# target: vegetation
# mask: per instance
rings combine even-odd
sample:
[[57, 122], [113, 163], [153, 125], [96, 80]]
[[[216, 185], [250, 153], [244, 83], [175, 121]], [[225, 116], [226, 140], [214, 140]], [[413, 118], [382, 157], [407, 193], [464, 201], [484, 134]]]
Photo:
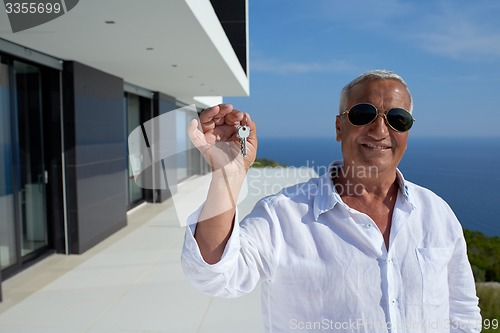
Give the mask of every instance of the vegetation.
[[252, 167], [260, 168], [267, 167], [285, 167], [285, 165], [280, 164], [272, 160], [264, 158], [257, 158], [253, 164], [252, 163]]
[[477, 291], [477, 295], [479, 298], [479, 306], [481, 309], [482, 320], [483, 324], [483, 328], [482, 332], [493, 332], [500, 333], [500, 283], [478, 283], [476, 286]]
[[500, 237], [489, 237], [480, 232], [475, 231], [465, 230], [464, 232], [468, 250], [468, 255], [472, 268], [476, 282], [496, 281], [500, 282]]
[[467, 230], [463, 230], [467, 245], [469, 261], [470, 261], [476, 283], [477, 295], [479, 298], [479, 305], [483, 319], [483, 328], [482, 332], [495, 332], [500, 333], [500, 329], [499, 325], [500, 319], [500, 283], [495, 283], [490, 281], [500, 281], [500, 237], [489, 237], [480, 232]]

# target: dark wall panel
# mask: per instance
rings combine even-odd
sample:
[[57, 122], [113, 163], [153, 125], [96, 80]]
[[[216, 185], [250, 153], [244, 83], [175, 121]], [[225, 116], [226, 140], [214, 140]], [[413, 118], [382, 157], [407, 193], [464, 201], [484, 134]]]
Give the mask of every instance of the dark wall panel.
[[68, 207], [70, 242], [71, 253], [82, 253], [126, 225], [127, 197], [127, 188], [126, 121], [123, 100], [123, 80], [119, 78], [76, 62], [67, 62], [65, 66], [65, 130], [67, 161]]
[[248, 76], [247, 67], [247, 35], [246, 31], [247, 29], [246, 18], [246, 4], [247, 0], [235, 0], [231, 1], [223, 0], [210, 0], [218, 18], [235, 52], [244, 71]]

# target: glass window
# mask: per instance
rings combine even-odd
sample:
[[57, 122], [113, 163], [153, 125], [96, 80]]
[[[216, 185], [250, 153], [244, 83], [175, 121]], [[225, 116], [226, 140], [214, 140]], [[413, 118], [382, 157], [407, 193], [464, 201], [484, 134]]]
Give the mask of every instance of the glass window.
[[16, 246], [14, 212], [14, 198], [12, 180], [12, 148], [10, 107], [9, 98], [9, 67], [0, 61], [0, 268], [4, 268], [16, 263]]
[[[144, 158], [142, 154], [140, 155], [130, 155], [129, 153], [128, 176], [129, 206], [133, 206], [132, 205], [144, 199], [144, 192], [142, 188], [137, 185], [134, 178], [134, 170], [140, 170]], [[134, 129], [141, 125], [140, 97], [136, 95], [132, 94], [126, 94], [126, 103], [127, 111], [128, 127], [127, 138]]]
[[48, 240], [45, 188], [48, 181], [44, 158], [43, 137], [42, 92], [42, 76], [40, 67], [19, 61], [13, 62], [15, 88], [18, 129], [20, 176], [21, 202], [22, 221], [21, 226], [22, 241], [21, 246], [21, 254], [23, 257], [47, 246]]

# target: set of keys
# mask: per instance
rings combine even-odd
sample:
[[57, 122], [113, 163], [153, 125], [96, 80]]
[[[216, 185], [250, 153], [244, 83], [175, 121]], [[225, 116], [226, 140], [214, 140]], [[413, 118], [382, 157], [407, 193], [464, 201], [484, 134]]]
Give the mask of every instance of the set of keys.
[[239, 139], [241, 148], [241, 153], [243, 157], [245, 157], [247, 152], [246, 141], [250, 134], [250, 127], [248, 126], [239, 125], [237, 128], [237, 135]]

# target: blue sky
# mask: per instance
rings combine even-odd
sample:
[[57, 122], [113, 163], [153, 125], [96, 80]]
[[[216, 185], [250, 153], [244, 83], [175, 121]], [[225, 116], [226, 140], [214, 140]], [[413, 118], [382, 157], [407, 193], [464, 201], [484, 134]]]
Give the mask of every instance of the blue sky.
[[250, 78], [250, 97], [227, 97], [225, 101], [250, 114], [257, 123], [259, 136], [313, 136], [324, 137], [333, 136], [335, 116], [338, 111], [339, 92], [346, 83], [367, 70], [384, 68], [397, 72], [407, 81], [414, 98], [414, 116], [417, 120], [411, 131], [412, 136], [500, 136], [500, 0], [444, 0], [422, 1], [383, 0], [249, 0]]

